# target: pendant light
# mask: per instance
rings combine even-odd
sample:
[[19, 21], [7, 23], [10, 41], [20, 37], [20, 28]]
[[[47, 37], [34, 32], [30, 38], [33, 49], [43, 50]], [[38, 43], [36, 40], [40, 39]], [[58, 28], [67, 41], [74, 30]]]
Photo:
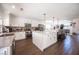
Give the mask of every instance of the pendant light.
[[43, 13], [44, 19], [45, 21], [46, 19], [46, 13]]
[[54, 26], [54, 18], [56, 17], [52, 17], [53, 19], [53, 28]]

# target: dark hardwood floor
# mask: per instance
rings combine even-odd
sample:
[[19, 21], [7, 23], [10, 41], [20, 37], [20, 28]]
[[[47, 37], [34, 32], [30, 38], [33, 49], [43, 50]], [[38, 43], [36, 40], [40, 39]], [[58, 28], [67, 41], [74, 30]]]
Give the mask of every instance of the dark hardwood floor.
[[66, 36], [66, 39], [62, 41], [58, 42], [46, 49], [44, 50], [46, 51], [42, 52], [32, 43], [32, 39], [26, 39], [18, 41], [16, 41], [16, 46], [15, 55], [78, 55], [79, 53], [79, 36], [78, 35], [75, 35], [71, 36]]

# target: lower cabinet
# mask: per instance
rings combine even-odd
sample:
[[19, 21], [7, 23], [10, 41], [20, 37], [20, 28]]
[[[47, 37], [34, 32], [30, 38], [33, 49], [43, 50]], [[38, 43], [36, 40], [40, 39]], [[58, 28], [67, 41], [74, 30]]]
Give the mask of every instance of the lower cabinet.
[[15, 40], [19, 40], [27, 38], [25, 36], [25, 32], [15, 32]]
[[33, 35], [32, 38], [33, 44], [37, 46], [41, 51], [43, 51], [47, 48], [58, 41], [57, 40], [56, 32], [49, 33], [41, 32], [37, 32], [33, 31], [32, 34]]
[[0, 55], [11, 55], [12, 53], [12, 48], [10, 47], [4, 47], [6, 48], [1, 48], [0, 51]]

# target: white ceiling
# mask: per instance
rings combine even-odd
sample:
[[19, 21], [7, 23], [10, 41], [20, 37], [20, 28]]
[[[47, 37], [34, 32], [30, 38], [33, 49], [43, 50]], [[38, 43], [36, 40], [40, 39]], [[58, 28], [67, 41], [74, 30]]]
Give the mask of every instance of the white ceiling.
[[[3, 7], [6, 11], [11, 13], [17, 16], [19, 16], [33, 19], [43, 20], [44, 16], [43, 17], [43, 13], [46, 13], [46, 19], [51, 19], [53, 17], [60, 19], [71, 19], [75, 18], [79, 16], [79, 4], [77, 3], [20, 3], [14, 4], [8, 3], [6, 4], [2, 4]], [[12, 5], [15, 5], [15, 7], [13, 10]], [[25, 9], [22, 11], [19, 9], [21, 8]]]

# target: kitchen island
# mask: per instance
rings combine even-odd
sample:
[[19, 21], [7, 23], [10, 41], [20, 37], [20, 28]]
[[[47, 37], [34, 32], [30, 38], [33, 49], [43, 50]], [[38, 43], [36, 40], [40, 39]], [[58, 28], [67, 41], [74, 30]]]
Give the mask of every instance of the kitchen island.
[[12, 53], [12, 46], [14, 39], [15, 38], [13, 33], [1, 33], [0, 36], [0, 55], [11, 55]]
[[55, 31], [33, 31], [32, 34], [32, 38], [33, 44], [37, 46], [41, 51], [43, 51], [47, 48], [53, 44], [57, 42], [57, 32]]

